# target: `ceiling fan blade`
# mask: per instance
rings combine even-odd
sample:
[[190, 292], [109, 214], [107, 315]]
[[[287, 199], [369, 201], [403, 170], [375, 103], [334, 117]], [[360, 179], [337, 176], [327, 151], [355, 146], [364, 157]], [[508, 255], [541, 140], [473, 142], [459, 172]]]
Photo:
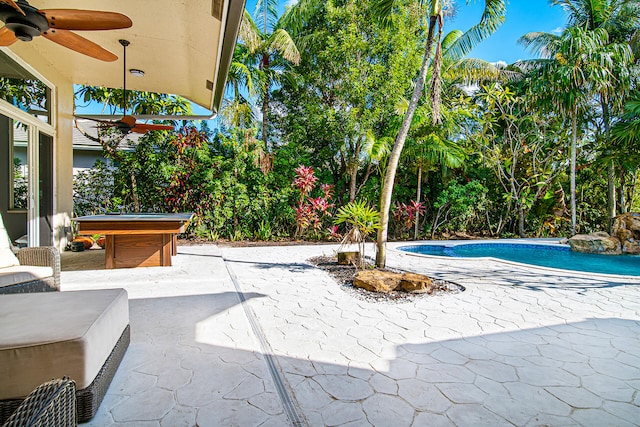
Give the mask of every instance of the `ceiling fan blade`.
[[0, 3], [2, 3], [10, 6], [21, 13], [22, 15], [26, 16], [25, 12], [21, 9], [19, 5], [18, 5], [12, 0], [0, 0]]
[[168, 125], [154, 124], [136, 123], [134, 127], [132, 129], [133, 132], [144, 133], [148, 131], [157, 130], [173, 130], [175, 126]]
[[91, 41], [68, 30], [51, 29], [41, 34], [46, 38], [56, 43], [82, 54], [107, 62], [112, 62], [117, 60], [117, 56]]
[[136, 120], [134, 116], [129, 115], [125, 115], [119, 121], [119, 122], [123, 123], [132, 128], [133, 127], [136, 125]]
[[47, 19], [51, 28], [59, 29], [88, 31], [95, 30], [107, 30], [128, 28], [132, 26], [132, 22], [130, 18], [120, 13], [88, 10], [64, 9], [46, 9], [40, 11]]
[[14, 33], [6, 27], [2, 27], [0, 30], [0, 46], [9, 46], [16, 42], [17, 40]]

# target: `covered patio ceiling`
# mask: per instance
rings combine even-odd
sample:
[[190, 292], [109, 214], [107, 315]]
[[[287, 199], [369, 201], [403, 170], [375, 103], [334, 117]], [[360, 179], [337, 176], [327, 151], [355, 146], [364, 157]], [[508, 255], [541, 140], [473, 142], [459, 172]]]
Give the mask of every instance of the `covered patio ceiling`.
[[129, 29], [102, 31], [75, 31], [80, 35], [98, 44], [118, 56], [118, 61], [104, 62], [78, 53], [38, 36], [28, 43], [18, 41], [9, 48], [30, 64], [46, 64], [76, 84], [121, 88], [123, 84], [123, 49], [118, 39], [126, 39], [131, 43], [127, 49], [127, 69], [144, 70], [144, 77], [127, 76], [127, 89], [180, 95], [215, 113], [218, 109], [224, 92], [224, 86], [244, 7], [244, 0], [114, 0], [106, 2], [99, 0], [31, 0], [30, 4], [39, 9], [80, 9], [118, 12], [128, 16], [134, 24]]

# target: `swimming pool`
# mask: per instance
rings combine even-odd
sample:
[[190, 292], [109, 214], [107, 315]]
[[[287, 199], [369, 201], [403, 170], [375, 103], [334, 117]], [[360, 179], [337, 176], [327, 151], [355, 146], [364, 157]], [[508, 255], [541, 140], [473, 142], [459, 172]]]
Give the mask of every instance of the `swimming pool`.
[[471, 244], [457, 244], [452, 246], [432, 244], [399, 247], [403, 251], [426, 255], [470, 258], [485, 257], [490, 257], [532, 265], [568, 270], [597, 273], [636, 276], [640, 276], [640, 255], [605, 255], [580, 253], [571, 251], [568, 246], [560, 245], [551, 245], [508, 243], [475, 243]]

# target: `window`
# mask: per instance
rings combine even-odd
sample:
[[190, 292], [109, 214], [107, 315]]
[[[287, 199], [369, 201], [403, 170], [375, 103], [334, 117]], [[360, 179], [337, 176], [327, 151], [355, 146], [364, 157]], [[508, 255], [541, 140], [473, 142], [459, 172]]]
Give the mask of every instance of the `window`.
[[0, 51], [0, 98], [46, 123], [51, 123], [50, 103], [51, 97], [51, 90], [42, 82], [33, 76], [4, 53]]
[[9, 121], [13, 123], [10, 129], [10, 136], [9, 140], [10, 144], [10, 157], [12, 164], [12, 170], [10, 188], [10, 204], [9, 208], [12, 210], [26, 210], [28, 206], [27, 201], [29, 177], [28, 152], [27, 153], [28, 141], [27, 126], [17, 121]]

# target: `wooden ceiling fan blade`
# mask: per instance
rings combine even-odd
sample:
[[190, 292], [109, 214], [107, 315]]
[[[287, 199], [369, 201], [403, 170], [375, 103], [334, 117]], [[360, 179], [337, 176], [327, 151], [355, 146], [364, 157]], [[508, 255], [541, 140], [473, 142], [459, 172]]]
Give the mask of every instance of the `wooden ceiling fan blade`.
[[119, 121], [119, 122], [123, 123], [132, 128], [133, 127], [136, 125], [136, 120], [134, 116], [129, 115], [125, 115]]
[[58, 29], [87, 31], [98, 30], [107, 30], [128, 28], [132, 26], [132, 22], [130, 18], [125, 15], [114, 12], [68, 9], [45, 9], [40, 11], [47, 19], [51, 28]]
[[173, 130], [174, 126], [169, 125], [153, 124], [140, 123], [136, 123], [132, 130], [132, 131], [140, 133], [143, 133], [147, 131], [158, 130]]
[[18, 40], [13, 32], [6, 27], [2, 27], [0, 30], [0, 46], [9, 46], [16, 42]]
[[46, 38], [56, 43], [82, 54], [107, 62], [112, 62], [117, 60], [117, 56], [91, 41], [68, 30], [51, 29], [41, 34]]
[[26, 16], [25, 12], [21, 9], [19, 5], [18, 5], [12, 0], [0, 0], [0, 3], [2, 3], [10, 6], [21, 13], [24, 16]]

